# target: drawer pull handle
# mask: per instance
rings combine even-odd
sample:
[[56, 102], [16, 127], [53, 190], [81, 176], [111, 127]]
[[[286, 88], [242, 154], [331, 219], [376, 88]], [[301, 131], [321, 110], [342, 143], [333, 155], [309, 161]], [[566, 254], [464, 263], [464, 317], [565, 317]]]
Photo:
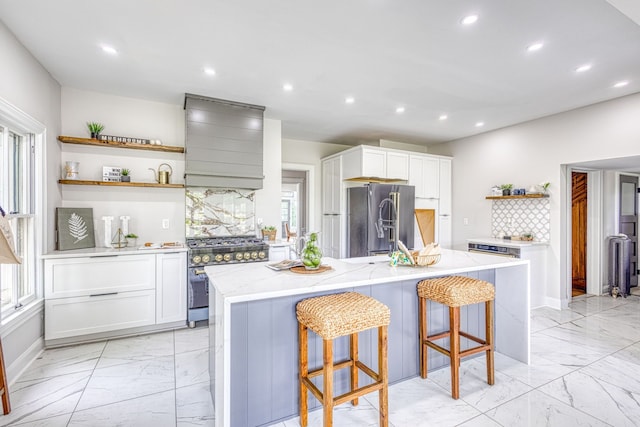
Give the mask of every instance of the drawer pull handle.
[[95, 256], [91, 256], [88, 258], [106, 258], [117, 257], [120, 255], [99, 255]]
[[91, 294], [88, 296], [92, 297], [107, 296], [112, 295], [116, 295], [119, 293], [117, 292], [111, 292], [109, 293]]

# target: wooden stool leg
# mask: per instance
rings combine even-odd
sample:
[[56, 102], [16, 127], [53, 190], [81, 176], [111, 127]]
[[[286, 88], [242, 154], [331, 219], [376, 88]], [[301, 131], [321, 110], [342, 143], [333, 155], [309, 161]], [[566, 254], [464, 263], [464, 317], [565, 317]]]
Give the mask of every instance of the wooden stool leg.
[[427, 378], [428, 362], [427, 345], [426, 347], [425, 341], [428, 335], [427, 320], [427, 302], [426, 298], [419, 297], [419, 335], [420, 357], [420, 372], [422, 379]]
[[299, 410], [301, 427], [306, 427], [308, 423], [308, 409], [307, 388], [302, 379], [308, 376], [308, 334], [307, 327], [298, 321], [299, 354], [299, 401]]
[[4, 415], [9, 414], [11, 410], [9, 397], [9, 393], [3, 354], [2, 344], [0, 340], [0, 387], [2, 394], [1, 400], [2, 400], [3, 411]]
[[489, 385], [493, 385], [495, 381], [494, 370], [494, 349], [493, 326], [493, 299], [485, 302], [485, 326], [486, 330], [485, 335], [485, 339], [487, 343], [490, 347], [486, 352], [487, 374], [487, 381]]
[[387, 349], [388, 343], [388, 326], [383, 326], [378, 328], [378, 370], [380, 378], [382, 382], [382, 387], [379, 391], [379, 401], [380, 427], [388, 427], [388, 353]]
[[330, 340], [323, 340], [323, 423], [324, 427], [333, 427], [333, 408], [334, 404], [333, 397], [333, 340], [329, 339]]
[[[350, 370], [351, 375], [350, 379], [351, 391], [352, 391], [358, 388], [358, 368], [356, 362], [359, 356], [358, 349], [358, 334], [350, 334], [350, 356], [352, 365]], [[358, 399], [357, 397], [351, 400], [352, 406], [358, 405]]]
[[460, 307], [449, 307], [450, 333], [450, 350], [451, 376], [451, 382], [452, 396], [455, 400], [459, 398], [459, 379], [460, 357], [460, 337], [459, 333], [460, 329]]

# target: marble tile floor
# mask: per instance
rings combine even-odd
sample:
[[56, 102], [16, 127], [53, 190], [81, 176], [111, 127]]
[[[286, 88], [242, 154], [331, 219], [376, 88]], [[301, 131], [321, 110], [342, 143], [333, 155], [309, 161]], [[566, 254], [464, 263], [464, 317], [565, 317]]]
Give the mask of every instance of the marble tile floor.
[[[389, 387], [390, 427], [423, 426], [640, 426], [640, 296], [626, 298], [583, 296], [574, 299], [568, 310], [559, 311], [547, 308], [532, 310], [532, 364], [526, 365], [499, 354], [496, 355], [496, 384], [491, 387], [486, 384], [484, 357], [464, 360], [461, 369], [461, 398], [457, 401], [450, 398], [449, 369], [443, 369], [430, 374], [427, 380], [416, 378]], [[214, 422], [208, 387], [208, 329], [201, 327], [45, 351], [11, 388], [12, 413], [0, 418], [0, 426], [212, 426]], [[356, 408], [347, 403], [334, 410], [334, 426], [378, 426], [377, 393], [363, 397]], [[322, 411], [314, 411], [309, 414], [309, 427], [322, 426]], [[299, 427], [298, 417], [275, 424], [271, 427]]]

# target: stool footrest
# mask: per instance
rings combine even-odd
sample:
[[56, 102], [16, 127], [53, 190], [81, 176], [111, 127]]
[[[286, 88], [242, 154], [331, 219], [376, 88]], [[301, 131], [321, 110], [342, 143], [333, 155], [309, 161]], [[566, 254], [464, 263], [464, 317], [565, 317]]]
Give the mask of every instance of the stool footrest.
[[[373, 380], [375, 381], [374, 383], [354, 389], [333, 399], [334, 405], [338, 405], [354, 399], [368, 393], [378, 390], [384, 385], [380, 375], [359, 360], [355, 361], [355, 365]], [[323, 392], [318, 389], [310, 379], [323, 374], [323, 369], [319, 368], [308, 372], [307, 376], [302, 378], [302, 380], [317, 399], [322, 402], [323, 400]], [[353, 359], [333, 364], [334, 371], [353, 366]]]
[[[333, 364], [334, 372], [338, 370], [353, 366], [353, 361], [351, 360], [348, 360], [341, 362]], [[318, 368], [316, 369], [308, 372], [307, 377], [311, 378], [322, 375], [323, 371], [323, 368]]]

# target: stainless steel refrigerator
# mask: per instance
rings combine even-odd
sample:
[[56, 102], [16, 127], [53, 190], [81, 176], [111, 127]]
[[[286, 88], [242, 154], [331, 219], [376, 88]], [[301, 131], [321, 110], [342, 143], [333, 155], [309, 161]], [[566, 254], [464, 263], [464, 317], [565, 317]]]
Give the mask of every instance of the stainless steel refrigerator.
[[414, 221], [415, 187], [406, 185], [370, 183], [362, 187], [349, 188], [347, 196], [348, 215], [347, 226], [348, 257], [359, 257], [390, 253], [393, 249], [396, 236], [409, 248], [414, 248]]

